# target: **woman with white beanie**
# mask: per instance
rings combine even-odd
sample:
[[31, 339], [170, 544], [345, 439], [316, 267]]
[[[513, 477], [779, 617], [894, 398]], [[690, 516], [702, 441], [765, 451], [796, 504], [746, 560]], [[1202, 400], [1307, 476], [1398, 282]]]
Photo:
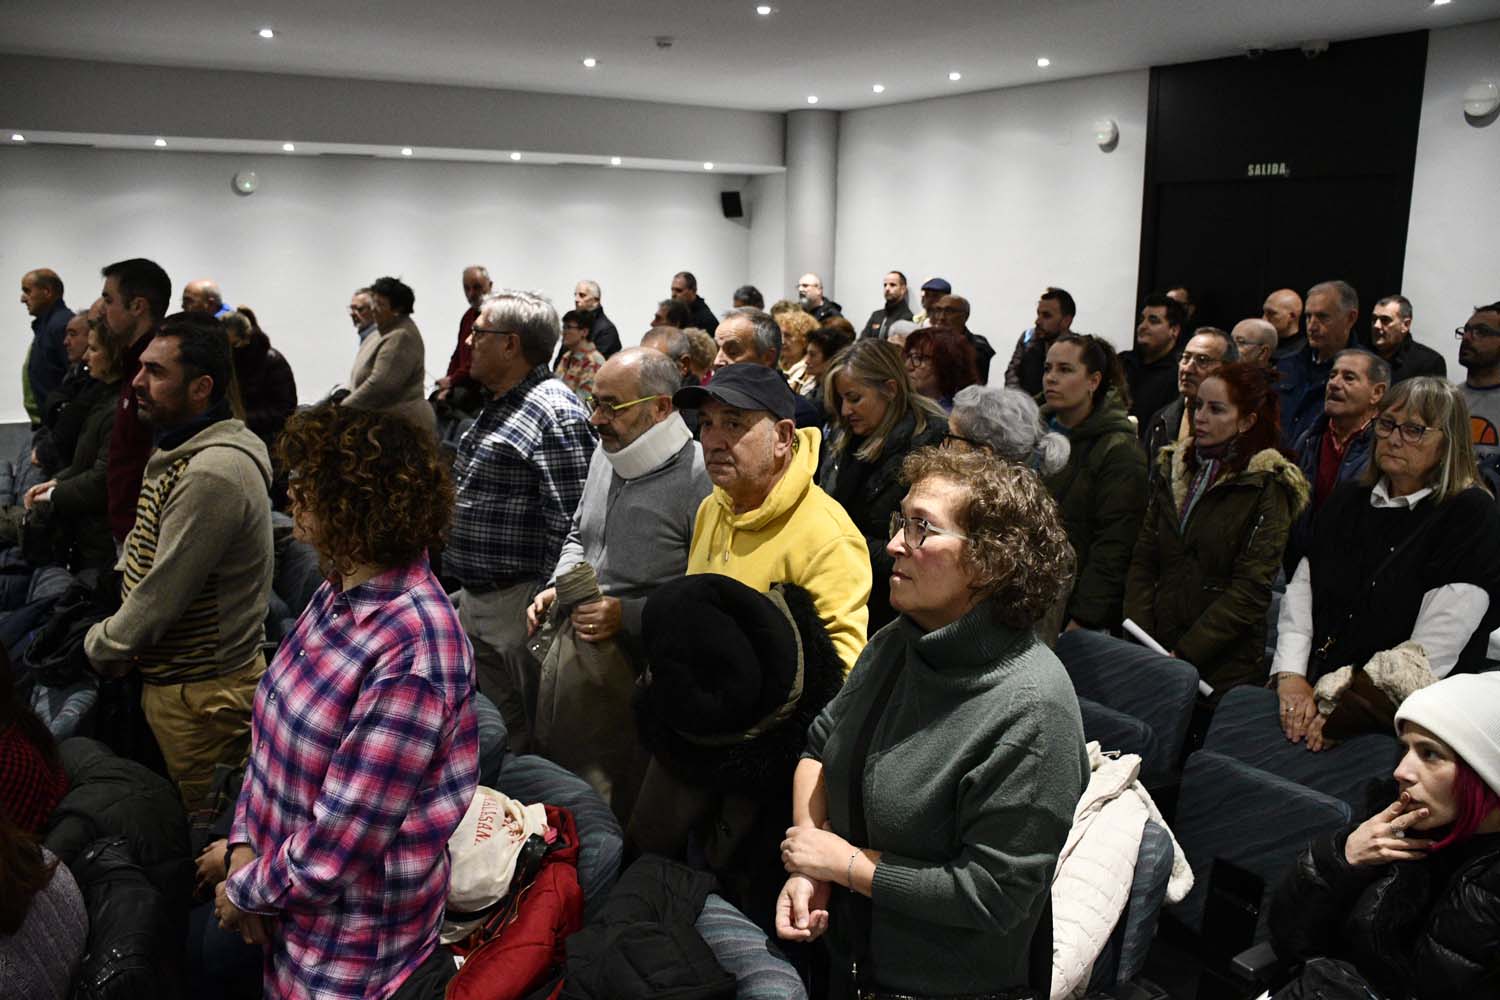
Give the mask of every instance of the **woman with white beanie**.
[[1393, 774], [1401, 790], [1397, 801], [1353, 829], [1315, 839], [1280, 886], [1271, 913], [1271, 930], [1279, 956], [1305, 962], [1300, 977], [1327, 982], [1358, 975], [1381, 997], [1417, 1000], [1500, 995], [1500, 674], [1460, 674], [1410, 694], [1395, 714], [1397, 733], [1407, 751]]

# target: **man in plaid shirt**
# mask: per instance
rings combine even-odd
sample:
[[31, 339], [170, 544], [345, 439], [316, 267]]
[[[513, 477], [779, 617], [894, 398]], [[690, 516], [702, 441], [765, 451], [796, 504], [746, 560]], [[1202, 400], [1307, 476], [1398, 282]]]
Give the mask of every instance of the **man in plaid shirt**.
[[491, 397], [460, 442], [452, 471], [457, 493], [444, 566], [464, 587], [458, 599], [460, 620], [473, 643], [481, 690], [497, 703], [507, 725], [510, 749], [519, 753], [529, 748], [535, 716], [539, 665], [527, 649], [526, 609], [555, 566], [582, 493], [595, 442], [587, 412], [572, 391], [548, 371], [547, 364], [561, 334], [555, 307], [542, 295], [509, 290], [485, 300], [472, 329], [471, 377], [486, 389]]

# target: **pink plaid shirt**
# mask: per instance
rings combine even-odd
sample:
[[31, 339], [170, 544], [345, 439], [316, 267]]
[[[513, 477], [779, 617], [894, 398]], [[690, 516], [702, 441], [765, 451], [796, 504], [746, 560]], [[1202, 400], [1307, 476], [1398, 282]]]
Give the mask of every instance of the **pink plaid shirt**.
[[423, 558], [407, 567], [386, 572], [345, 593], [329, 582], [318, 590], [259, 684], [254, 706], [251, 755], [230, 836], [230, 844], [248, 844], [259, 856], [227, 880], [226, 895], [241, 910], [272, 915], [273, 939], [267, 955], [264, 988], [266, 997], [388, 998], [436, 946], [450, 874], [446, 845], [473, 796], [477, 781], [477, 728], [472, 703], [475, 679], [472, 651], [450, 602]]

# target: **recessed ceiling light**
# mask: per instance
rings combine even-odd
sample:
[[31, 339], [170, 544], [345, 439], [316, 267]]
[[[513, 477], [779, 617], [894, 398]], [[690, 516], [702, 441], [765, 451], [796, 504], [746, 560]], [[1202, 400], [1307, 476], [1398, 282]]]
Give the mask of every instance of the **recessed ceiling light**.
[[962, 74], [957, 71], [951, 71], [948, 75], [948, 79], [953, 82], [956, 82], [962, 79]]
[[261, 39], [270, 40], [275, 37], [275, 32], [273, 28], [269, 27], [263, 27], [258, 30], [257, 34]]
[[519, 151], [509, 153], [509, 158], [513, 161], [521, 161], [522, 155]]
[[769, 16], [774, 13], [775, 9], [769, 5], [762, 4], [756, 7], [756, 13], [760, 16]]
[[1051, 64], [1051, 60], [1046, 57], [1039, 57], [1036, 61], [1036, 65], [1040, 68], [1048, 68]]
[[282, 150], [286, 152], [295, 152], [295, 146], [292, 142], [287, 142], [282, 144]]
[[703, 162], [703, 170], [710, 171], [714, 169], [714, 163], [709, 161]]
[[158, 137], [154, 141], [153, 145], [158, 148], [165, 148], [167, 145], [167, 141], [163, 138]]
[[807, 95], [806, 102], [810, 105], [814, 105], [818, 103], [819, 99], [816, 95]]
[[1452, 2], [1452, 0], [1432, 0], [1432, 6], [1443, 6], [1448, 4]]
[[884, 93], [885, 89], [886, 89], [884, 85], [880, 83], [875, 83], [872, 87], [873, 93], [878, 94]]
[[414, 151], [411, 147], [402, 147], [401, 151], [401, 155], [409, 157], [413, 155]]
[[610, 158], [610, 164], [613, 166], [619, 166], [622, 162], [622, 158], [618, 156], [614, 156]]
[[25, 142], [25, 136], [20, 133], [12, 133], [10, 137], [11, 141], [16, 142]]
[[585, 57], [582, 61], [582, 65], [587, 68], [594, 68], [598, 65], [598, 61], [595, 57], [589, 56], [591, 57]]

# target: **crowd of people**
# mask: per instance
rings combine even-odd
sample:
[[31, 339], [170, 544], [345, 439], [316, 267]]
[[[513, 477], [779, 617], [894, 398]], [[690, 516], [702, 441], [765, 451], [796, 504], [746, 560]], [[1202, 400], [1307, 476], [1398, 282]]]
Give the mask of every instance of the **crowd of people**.
[[[1195, 325], [1188, 288], [1145, 297], [1130, 350], [1076, 329], [1074, 296], [1049, 286], [1002, 368], [948, 280], [927, 279], [914, 312], [904, 273], [883, 276], [881, 306], [856, 328], [813, 273], [773, 305], [747, 284], [718, 315], [680, 271], [635, 345], [626, 347], [594, 281], [578, 281], [570, 310], [535, 292], [498, 290], [483, 266], [462, 271], [463, 312], [447, 372], [429, 382], [412, 287], [385, 276], [354, 292], [348, 385], [301, 408], [291, 367], [246, 306], [227, 307], [215, 281], [190, 281], [175, 312], [166, 271], [142, 257], [104, 266], [99, 299], [75, 316], [51, 269], [21, 279], [34, 337], [21, 379], [32, 427], [0, 525], [0, 993], [65, 997], [94, 935], [98, 850], [67, 851], [54, 835], [108, 755], [139, 802], [166, 787], [193, 874], [161, 878], [167, 981], [194, 996], [429, 997], [484, 966], [454, 962], [453, 841], [507, 754], [540, 754], [588, 782], [624, 829], [626, 858], [655, 854], [713, 874], [724, 895], [779, 941], [818, 996], [1048, 996], [1035, 942], [1050, 940], [1050, 884], [1092, 771], [1078, 701], [1053, 647], [1063, 632], [1141, 630], [1200, 676], [1199, 727], [1236, 686], [1274, 687], [1280, 736], [1314, 754], [1354, 734], [1395, 729], [1409, 749], [1395, 773], [1402, 798], [1355, 828], [1313, 847], [1279, 894], [1273, 926], [1288, 956], [1346, 963], [1389, 996], [1451, 997], [1494, 984], [1500, 837], [1500, 751], [1491, 643], [1500, 621], [1500, 302], [1477, 307], [1456, 331], [1466, 382], [1450, 384], [1441, 355], [1414, 339], [1412, 302], [1388, 295], [1362, 336], [1358, 293], [1341, 280], [1269, 294], [1261, 314], [1224, 329]], [[323, 581], [272, 636], [287, 551], [311, 552]], [[515, 808], [511, 829], [541, 857], [578, 841], [552, 810]], [[504, 997], [585, 981], [557, 926], [557, 961]], [[150, 835], [111, 820], [146, 868]], [[485, 920], [464, 955], [507, 930]], [[1371, 895], [1400, 891], [1400, 913]]]

